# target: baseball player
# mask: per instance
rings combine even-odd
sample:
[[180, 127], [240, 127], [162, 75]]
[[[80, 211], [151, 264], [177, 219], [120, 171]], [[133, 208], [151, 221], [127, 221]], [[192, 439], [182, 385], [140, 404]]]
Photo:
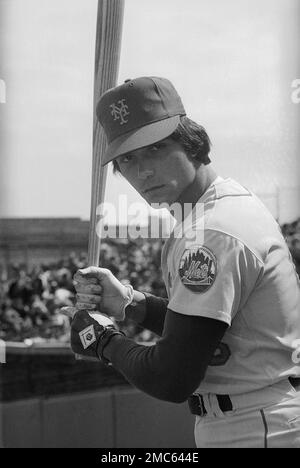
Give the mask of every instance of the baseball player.
[[[204, 128], [187, 118], [181, 99], [168, 79], [141, 76], [106, 92], [101, 98], [97, 108], [98, 118], [105, 131], [108, 143], [104, 164], [113, 162], [114, 168], [150, 203], [167, 203], [170, 207], [175, 203], [182, 209], [183, 217], [176, 210], [177, 223], [162, 252], [162, 272], [168, 295], [168, 300], [135, 290], [129, 285], [124, 285], [107, 269], [91, 267], [78, 271], [75, 275], [78, 302], [76, 309], [67, 311], [74, 314], [71, 329], [71, 345], [74, 352], [86, 356], [95, 357], [119, 370], [131, 384], [155, 398], [178, 403], [188, 401], [191, 413], [195, 415], [195, 439], [197, 447], [216, 448], [235, 448], [300, 447], [300, 306], [299, 281], [288, 249], [277, 223], [254, 194], [233, 180], [218, 177], [209, 161], [210, 141]], [[151, 347], [137, 344], [119, 331], [109, 317], [121, 322], [126, 316], [159, 335], [160, 339]]]

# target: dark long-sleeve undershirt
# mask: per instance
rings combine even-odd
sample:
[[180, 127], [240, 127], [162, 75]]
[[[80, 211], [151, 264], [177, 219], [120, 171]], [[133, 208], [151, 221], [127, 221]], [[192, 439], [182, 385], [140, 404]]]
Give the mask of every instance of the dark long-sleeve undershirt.
[[226, 331], [227, 325], [220, 321], [203, 317], [189, 316], [177, 313], [169, 309], [164, 310], [160, 301], [162, 315], [159, 319], [159, 313], [155, 314], [155, 320], [147, 313], [142, 325], [159, 332], [163, 322], [162, 338], [154, 345], [150, 346], [140, 345], [128, 338], [121, 336], [114, 336], [105, 349], [104, 354], [111, 362], [115, 368], [123, 374], [128, 381], [141, 390], [150, 395], [159, 399], [175, 402], [183, 402], [195, 391], [205, 376], [206, 370], [213, 356], [214, 352]]
[[155, 296], [149, 293], [144, 293], [146, 300], [146, 312], [144, 320], [139, 324], [143, 327], [155, 333], [159, 336], [162, 336], [165, 319], [168, 307], [168, 299], [163, 298]]

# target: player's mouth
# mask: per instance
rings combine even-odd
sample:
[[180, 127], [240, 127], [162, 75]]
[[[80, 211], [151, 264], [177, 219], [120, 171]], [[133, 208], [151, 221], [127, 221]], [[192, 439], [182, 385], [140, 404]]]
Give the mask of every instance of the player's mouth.
[[147, 193], [151, 193], [155, 191], [160, 189], [165, 186], [164, 184], [162, 185], [154, 186], [145, 190], [143, 193], [145, 194]]

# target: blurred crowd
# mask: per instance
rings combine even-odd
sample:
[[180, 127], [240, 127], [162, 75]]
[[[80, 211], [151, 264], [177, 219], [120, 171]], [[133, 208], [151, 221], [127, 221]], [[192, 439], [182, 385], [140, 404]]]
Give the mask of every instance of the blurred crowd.
[[[85, 254], [80, 255], [73, 253], [56, 263], [44, 264], [29, 269], [24, 265], [11, 265], [8, 272], [2, 272], [2, 277], [0, 283], [0, 339], [8, 341], [22, 341], [29, 344], [41, 342], [69, 342], [70, 320], [60, 312], [63, 306], [74, 305], [76, 300], [73, 279], [74, 274], [78, 269], [87, 267], [87, 258]], [[135, 289], [151, 293], [161, 297], [166, 297], [166, 290], [162, 279], [160, 263], [162, 241], [138, 239], [134, 241], [122, 240], [106, 241], [102, 244], [100, 260], [100, 265], [111, 270], [120, 281], [125, 283], [129, 281]], [[300, 276], [300, 218], [296, 222], [282, 225], [282, 231], [290, 250], [299, 276]], [[119, 326], [129, 336], [141, 342], [149, 342], [155, 340], [155, 335], [148, 331], [142, 329], [127, 319]]]
[[[29, 344], [41, 342], [69, 342], [70, 320], [61, 313], [61, 308], [65, 306], [74, 305], [77, 299], [72, 277], [76, 271], [87, 266], [87, 255], [71, 253], [68, 257], [58, 262], [49, 264], [42, 264], [29, 269], [24, 265], [10, 265], [8, 272], [2, 274], [0, 285], [0, 339], [7, 341], [22, 341]], [[162, 241], [145, 241], [139, 239], [135, 242], [127, 241], [116, 241], [103, 243], [101, 248], [100, 265], [105, 268], [109, 268], [120, 281], [125, 283], [129, 281], [135, 289], [152, 293], [162, 297], [167, 296], [161, 276], [160, 260]], [[151, 341], [156, 338], [151, 332], [142, 329], [132, 322], [126, 319], [119, 327], [129, 336], [143, 342]]]

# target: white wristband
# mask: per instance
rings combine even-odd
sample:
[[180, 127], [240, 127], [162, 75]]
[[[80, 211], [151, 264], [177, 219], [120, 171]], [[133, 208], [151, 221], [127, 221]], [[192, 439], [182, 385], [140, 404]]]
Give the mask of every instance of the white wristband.
[[127, 291], [128, 292], [127, 297], [124, 298], [124, 302], [122, 306], [122, 313], [124, 313], [127, 306], [132, 303], [134, 296], [134, 291], [133, 287], [129, 284], [125, 284], [127, 285], [123, 285], [126, 287]]

